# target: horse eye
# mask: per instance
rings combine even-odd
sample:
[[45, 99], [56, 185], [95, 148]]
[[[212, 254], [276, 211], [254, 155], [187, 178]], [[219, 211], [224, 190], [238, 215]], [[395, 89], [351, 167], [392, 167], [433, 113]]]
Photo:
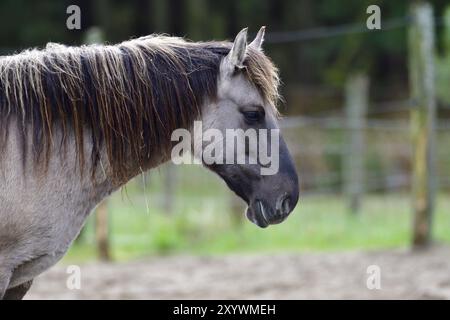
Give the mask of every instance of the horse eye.
[[244, 117], [247, 122], [254, 123], [259, 121], [262, 119], [263, 115], [261, 112], [255, 111], [246, 111], [248, 112], [243, 112]]

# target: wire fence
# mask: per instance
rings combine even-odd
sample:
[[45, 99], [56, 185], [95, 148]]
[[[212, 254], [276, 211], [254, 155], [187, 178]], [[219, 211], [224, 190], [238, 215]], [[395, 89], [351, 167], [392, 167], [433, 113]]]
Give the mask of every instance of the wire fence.
[[[267, 32], [265, 41], [266, 43], [277, 44], [301, 42], [351, 35], [367, 33], [382, 32], [404, 28], [410, 25], [412, 21], [411, 16], [404, 16], [402, 17], [397, 17], [389, 19], [383, 19], [381, 25], [381, 29], [371, 29], [367, 28], [365, 21], [357, 23], [329, 26], [323, 26], [309, 29], [289, 31], [273, 32]], [[435, 25], [440, 26], [445, 25], [446, 22], [444, 17], [435, 17]]]
[[302, 30], [278, 32], [271, 32], [266, 35], [266, 39], [267, 43], [279, 44], [284, 43], [300, 42], [320, 39], [364, 33], [369, 33], [392, 30], [405, 27], [410, 24], [410, 17], [406, 16], [404, 17], [394, 18], [387, 20], [383, 20], [381, 29], [368, 29], [365, 22], [351, 24], [347, 24], [327, 27], [321, 27]]
[[[317, 131], [326, 136], [335, 136], [337, 130], [344, 136], [351, 130], [359, 130], [370, 136], [372, 143], [377, 141], [376, 134], [382, 134], [382, 139], [387, 136], [392, 139], [396, 136], [400, 143], [387, 140], [378, 140], [381, 144], [393, 144], [394, 154], [397, 158], [410, 159], [413, 147], [410, 139], [411, 125], [409, 119], [409, 113], [414, 107], [414, 103], [409, 100], [393, 100], [372, 105], [366, 115], [366, 119], [363, 126], [357, 127], [351, 125], [346, 117], [344, 108], [332, 108], [326, 111], [310, 116], [305, 115], [288, 117], [280, 120], [280, 128], [287, 133], [292, 130], [298, 132], [296, 135], [306, 134], [312, 129]], [[368, 192], [408, 190], [411, 184], [411, 176], [408, 165], [407, 169], [391, 168], [384, 169], [385, 174], [376, 173], [372, 174], [366, 172], [364, 182], [364, 191]], [[304, 184], [308, 185], [306, 194], [325, 194], [342, 192], [346, 183], [346, 178], [342, 170], [332, 170], [325, 173], [306, 173], [301, 169]], [[292, 141], [294, 157], [300, 160], [300, 168], [307, 157], [311, 158], [335, 156], [344, 158], [348, 150], [346, 146], [346, 141], [344, 137], [340, 143], [334, 142], [325, 142], [319, 146], [298, 140]], [[450, 134], [450, 121], [441, 119], [435, 123], [436, 134]], [[450, 179], [444, 177], [437, 180], [440, 188], [450, 188]], [[440, 152], [441, 157], [450, 157], [450, 152], [446, 152], [444, 146], [439, 146], [444, 152]], [[374, 146], [366, 145], [366, 151]], [[448, 109], [448, 106], [439, 106], [443, 109]], [[381, 119], [374, 118], [378, 116], [385, 117]], [[395, 114], [394, 119], [388, 117]]]

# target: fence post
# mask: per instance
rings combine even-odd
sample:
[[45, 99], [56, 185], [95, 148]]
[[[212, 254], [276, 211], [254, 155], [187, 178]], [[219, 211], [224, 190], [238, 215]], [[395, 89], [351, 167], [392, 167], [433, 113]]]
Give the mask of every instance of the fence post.
[[111, 259], [109, 241], [108, 213], [108, 203], [105, 199], [97, 208], [95, 216], [95, 233], [99, 259], [105, 261], [110, 261]]
[[412, 21], [409, 31], [409, 59], [411, 96], [414, 106], [411, 112], [411, 122], [414, 154], [413, 162], [412, 189], [414, 217], [413, 228], [413, 247], [422, 247], [428, 245], [431, 239], [431, 230], [435, 191], [434, 131], [436, 112], [435, 89], [434, 50], [434, 23], [432, 6], [425, 2], [417, 2], [411, 5], [411, 15]]
[[359, 73], [350, 76], [347, 81], [346, 86], [345, 98], [346, 118], [346, 131], [348, 144], [347, 152], [344, 153], [344, 174], [345, 192], [349, 202], [348, 205], [351, 212], [356, 213], [360, 210], [361, 198], [364, 191], [364, 182], [365, 178], [364, 169], [365, 130], [369, 96], [369, 81], [367, 75]]

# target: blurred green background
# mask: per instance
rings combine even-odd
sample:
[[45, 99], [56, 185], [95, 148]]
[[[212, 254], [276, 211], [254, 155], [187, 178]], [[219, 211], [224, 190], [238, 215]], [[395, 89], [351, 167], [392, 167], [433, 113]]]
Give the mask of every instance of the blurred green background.
[[[183, 254], [208, 255], [218, 255], [230, 253], [272, 253], [280, 251], [298, 252], [379, 249], [383, 248], [406, 247], [410, 245], [412, 220], [410, 197], [405, 193], [370, 194], [364, 200], [363, 210], [357, 215], [350, 214], [344, 200], [339, 195], [312, 195], [304, 197], [289, 218], [284, 223], [262, 230], [243, 218], [243, 208], [241, 212], [230, 210], [230, 192], [218, 178], [211, 173], [205, 174], [204, 169], [199, 167], [190, 169], [180, 168], [176, 191], [174, 196], [173, 212], [169, 213], [164, 209], [164, 171], [152, 173], [145, 194], [139, 178], [128, 186], [126, 191], [115, 194], [108, 202], [110, 222], [110, 244], [114, 260], [127, 260], [150, 255]], [[95, 217], [91, 216], [82, 237], [70, 250], [64, 261], [70, 263], [96, 259], [97, 253], [95, 243]], [[450, 243], [450, 198], [442, 193], [438, 198], [435, 218], [434, 239], [439, 242]], [[147, 201], [150, 207], [147, 211]]]
[[[6, 55], [31, 47], [42, 47], [49, 41], [73, 45], [83, 44], [91, 27], [100, 27], [105, 42], [113, 43], [153, 33], [181, 36], [197, 41], [232, 39], [241, 28], [248, 27], [252, 34], [265, 24], [268, 32], [265, 51], [280, 69], [284, 101], [279, 108], [287, 118], [297, 119], [293, 126], [283, 126], [283, 132], [296, 161], [301, 181], [301, 198], [297, 208], [285, 223], [262, 230], [244, 220], [244, 207], [216, 176], [197, 166], [176, 167], [170, 164], [135, 179], [123, 190], [115, 194], [106, 204], [109, 220], [109, 248], [112, 259], [123, 260], [149, 255], [178, 253], [217, 254], [239, 251], [244, 252], [290, 250], [296, 251], [366, 249], [409, 246], [411, 238], [412, 212], [409, 191], [411, 187], [411, 140], [407, 102], [410, 96], [408, 78], [407, 18], [410, 1], [363, 1], [267, 0], [216, 1], [208, 0], [142, 0], [52, 1], [0, 0], [0, 55]], [[450, 183], [450, 131], [448, 126], [450, 100], [448, 86], [450, 82], [450, 19], [444, 19], [448, 1], [430, 1], [434, 7], [436, 42], [437, 100], [438, 105], [437, 158], [439, 177], [439, 188], [434, 225], [434, 240], [442, 242], [450, 242], [450, 198], [448, 194]], [[344, 190], [344, 160], [347, 143], [347, 133], [344, 124], [345, 85], [348, 75], [356, 72], [365, 73], [370, 80], [368, 122], [364, 155], [365, 193], [359, 214], [350, 214]], [[69, 261], [90, 260], [97, 256], [94, 214], [88, 221], [85, 229], [65, 259]], [[382, 21], [390, 27], [383, 30], [370, 32], [364, 27], [367, 17], [366, 8], [372, 4], [380, 5]], [[72, 4], [79, 5], [82, 15], [82, 30], [68, 30], [65, 26], [67, 17], [66, 8]], [[294, 35], [294, 40], [285, 40], [286, 35]], [[334, 32], [343, 26], [348, 32]]]

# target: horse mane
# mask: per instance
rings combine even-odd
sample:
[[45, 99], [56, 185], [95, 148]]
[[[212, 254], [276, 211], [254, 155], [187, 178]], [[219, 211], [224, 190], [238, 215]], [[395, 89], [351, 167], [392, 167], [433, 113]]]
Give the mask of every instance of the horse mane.
[[[100, 160], [101, 150], [105, 150], [113, 178], [122, 179], [127, 175], [126, 164], [131, 157], [144, 169], [154, 152], [169, 152], [171, 146], [170, 139], [173, 130], [180, 128], [189, 129], [193, 122], [200, 117], [202, 103], [207, 99], [214, 99], [217, 92], [217, 82], [221, 60], [230, 51], [231, 42], [190, 42], [180, 38], [159, 36], [150, 36], [131, 40], [115, 45], [93, 45], [73, 47], [50, 43], [43, 50], [31, 49], [15, 55], [0, 57], [0, 151], [6, 144], [9, 124], [14, 117], [21, 130], [25, 158], [27, 151], [25, 142], [31, 134], [32, 143], [31, 152], [37, 163], [48, 163], [54, 144], [53, 140], [55, 127], [62, 128], [61, 146], [65, 146], [68, 133], [74, 134], [80, 168], [85, 167], [84, 141], [86, 132], [91, 136], [92, 142], [91, 160], [93, 164], [93, 173]], [[271, 61], [260, 51], [249, 47], [245, 63], [247, 76], [274, 107], [278, 98], [278, 73]]]

